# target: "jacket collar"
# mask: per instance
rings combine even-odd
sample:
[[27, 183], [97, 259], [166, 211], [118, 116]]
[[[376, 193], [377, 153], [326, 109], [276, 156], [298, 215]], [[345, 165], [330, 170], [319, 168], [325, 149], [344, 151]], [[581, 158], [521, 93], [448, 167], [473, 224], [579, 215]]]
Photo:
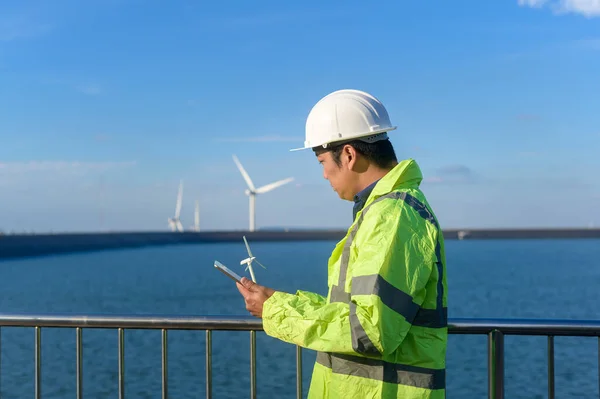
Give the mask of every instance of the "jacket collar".
[[370, 195], [379, 180], [376, 180], [367, 187], [362, 190], [354, 196], [353, 217], [353, 221], [356, 217], [356, 214], [361, 210], [362, 210]]
[[382, 178], [377, 183], [371, 192], [365, 204], [365, 206], [369, 205], [372, 201], [381, 196], [385, 195], [398, 188], [418, 188], [423, 179], [422, 173], [417, 163], [414, 159], [408, 159], [400, 162]]

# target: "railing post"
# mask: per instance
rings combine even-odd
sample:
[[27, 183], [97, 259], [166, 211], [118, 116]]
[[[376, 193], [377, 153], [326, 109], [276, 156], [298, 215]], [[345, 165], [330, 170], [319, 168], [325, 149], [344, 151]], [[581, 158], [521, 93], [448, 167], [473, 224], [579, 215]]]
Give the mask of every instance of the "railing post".
[[251, 351], [250, 356], [250, 374], [251, 390], [250, 395], [251, 399], [256, 399], [257, 394], [256, 391], [256, 331], [252, 330], [250, 333], [251, 340], [250, 347]]
[[41, 399], [41, 328], [37, 326], [35, 328], [35, 388], [34, 397], [37, 399]]
[[168, 397], [168, 345], [168, 337], [166, 329], [162, 329], [162, 352], [161, 350], [162, 358], [162, 399], [167, 399]]
[[548, 336], [548, 399], [555, 399], [555, 380], [554, 345], [554, 336]]
[[488, 334], [488, 395], [490, 399], [504, 399], [504, 334], [498, 330], [494, 330]]
[[302, 347], [298, 346], [296, 346], [296, 354], [297, 382], [297, 387], [296, 385], [297, 393], [297, 399], [302, 399], [302, 387], [303, 389], [302, 382]]
[[2, 396], [2, 388], [1, 380], [2, 380], [1, 376], [2, 374], [1, 369], [2, 371], [1, 362], [2, 357], [1, 354], [2, 343], [1, 345], [2, 338], [1, 337], [2, 329], [0, 326], [0, 399]]
[[212, 330], [206, 330], [206, 389], [206, 398], [211, 399], [212, 397]]
[[125, 393], [125, 380], [124, 357], [124, 332], [123, 328], [118, 328], [118, 348], [119, 356], [118, 360], [119, 376], [118, 381], [119, 399], [124, 399]]
[[77, 327], [76, 330], [76, 388], [77, 392], [76, 395], [77, 399], [82, 399], [82, 393], [83, 395], [82, 386], [82, 361], [83, 357], [82, 348], [82, 331], [80, 327]]

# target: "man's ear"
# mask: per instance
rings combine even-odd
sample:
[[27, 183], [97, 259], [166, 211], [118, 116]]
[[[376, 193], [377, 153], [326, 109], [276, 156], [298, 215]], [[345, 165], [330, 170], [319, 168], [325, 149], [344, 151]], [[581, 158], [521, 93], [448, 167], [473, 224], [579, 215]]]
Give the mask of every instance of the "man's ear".
[[357, 159], [357, 155], [358, 155], [355, 149], [355, 148], [350, 145], [345, 145], [342, 151], [342, 152], [341, 156], [346, 160], [345, 164], [349, 170], [353, 170], [355, 168]]

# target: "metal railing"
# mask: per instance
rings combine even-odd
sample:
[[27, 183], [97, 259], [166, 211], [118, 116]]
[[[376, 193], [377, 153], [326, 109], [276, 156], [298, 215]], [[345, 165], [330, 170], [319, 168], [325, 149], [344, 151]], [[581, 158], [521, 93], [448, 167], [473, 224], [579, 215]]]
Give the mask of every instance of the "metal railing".
[[[250, 398], [256, 398], [256, 331], [262, 331], [262, 322], [254, 318], [226, 317], [164, 316], [128, 316], [112, 315], [105, 316], [0, 314], [0, 327], [33, 327], [35, 333], [34, 349], [35, 363], [34, 376], [35, 387], [34, 391], [36, 399], [41, 398], [41, 328], [74, 328], [76, 332], [76, 381], [77, 399], [82, 398], [82, 361], [83, 357], [82, 336], [82, 329], [93, 328], [114, 329], [118, 330], [118, 383], [119, 399], [124, 398], [125, 392], [124, 351], [124, 330], [129, 329], [141, 329], [162, 330], [162, 398], [166, 399], [168, 395], [167, 372], [167, 339], [169, 330], [204, 330], [206, 334], [206, 398], [212, 398], [212, 331], [250, 331]], [[488, 335], [488, 397], [494, 399], [504, 399], [504, 335], [548, 336], [547, 348], [548, 358], [548, 398], [553, 399], [555, 395], [554, 372], [554, 337], [561, 336], [598, 337], [598, 381], [600, 393], [600, 321], [536, 320], [512, 319], [450, 319], [449, 324], [449, 334], [483, 335]], [[302, 348], [296, 347], [296, 388], [297, 398], [302, 398]], [[0, 349], [2, 344], [0, 335]]]
[[548, 399], [555, 399], [554, 338], [558, 336], [587, 337], [598, 337], [598, 384], [600, 393], [600, 321], [545, 320], [533, 319], [451, 319], [449, 323], [449, 334], [484, 334], [488, 336], [488, 398], [493, 399], [504, 399], [504, 335], [531, 336], [544, 336], [548, 338], [547, 344], [548, 364], [547, 372], [548, 376]]

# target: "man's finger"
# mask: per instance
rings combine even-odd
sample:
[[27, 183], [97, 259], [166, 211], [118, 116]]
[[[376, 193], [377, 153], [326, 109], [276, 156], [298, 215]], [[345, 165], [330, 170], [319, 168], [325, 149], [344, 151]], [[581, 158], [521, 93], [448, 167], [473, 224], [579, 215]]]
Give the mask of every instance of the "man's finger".
[[237, 282], [236, 281], [236, 286], [241, 295], [245, 298], [250, 294], [250, 291], [244, 286]]
[[250, 291], [254, 291], [253, 288], [257, 285], [252, 281], [250, 280], [245, 277], [242, 277], [241, 282], [246, 289]]

